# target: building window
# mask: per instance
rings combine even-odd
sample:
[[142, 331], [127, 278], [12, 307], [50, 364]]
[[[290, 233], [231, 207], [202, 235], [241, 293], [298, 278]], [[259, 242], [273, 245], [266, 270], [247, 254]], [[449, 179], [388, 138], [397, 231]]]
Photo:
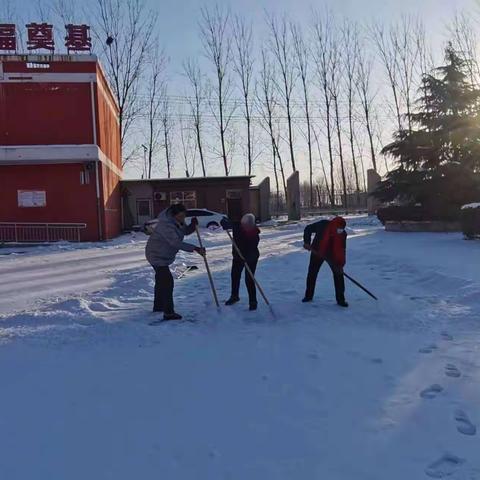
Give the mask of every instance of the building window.
[[18, 207], [24, 208], [41, 207], [46, 207], [46, 193], [47, 192], [43, 191], [21, 190], [17, 190]]
[[226, 198], [229, 199], [241, 199], [242, 197], [242, 190], [238, 189], [228, 189], [230, 190], [226, 190]]
[[187, 209], [196, 208], [197, 204], [196, 203], [196, 191], [178, 191], [176, 192], [170, 192], [170, 205], [182, 203]]
[[141, 216], [150, 216], [150, 201], [148, 200], [138, 200], [137, 205], [138, 210], [138, 214]]
[[148, 221], [152, 220], [152, 203], [150, 199], [136, 199], [137, 219], [137, 224], [141, 225]]
[[82, 170], [80, 173], [80, 183], [81, 185], [85, 185], [90, 183], [90, 172], [87, 170]]

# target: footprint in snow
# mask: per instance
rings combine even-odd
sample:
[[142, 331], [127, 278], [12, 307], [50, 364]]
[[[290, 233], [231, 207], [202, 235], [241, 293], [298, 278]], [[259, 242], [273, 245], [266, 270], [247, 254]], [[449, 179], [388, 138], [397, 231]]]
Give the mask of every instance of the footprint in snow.
[[438, 348], [435, 344], [432, 344], [428, 346], [420, 349], [419, 350], [420, 353], [428, 354], [431, 353]]
[[442, 457], [431, 464], [426, 468], [425, 472], [429, 477], [434, 478], [445, 478], [452, 475], [466, 460], [460, 458], [455, 455], [449, 453], [445, 453]]
[[457, 428], [458, 432], [463, 433], [461, 434], [472, 436], [476, 434], [476, 427], [470, 420], [468, 416], [465, 412], [461, 410], [457, 410], [455, 413], [455, 419], [457, 422]]
[[450, 377], [457, 378], [461, 376], [461, 373], [459, 369], [453, 364], [447, 364], [445, 367], [445, 374]]
[[434, 384], [429, 387], [421, 391], [420, 394], [421, 397], [427, 399], [433, 399], [437, 397], [443, 390], [443, 387], [437, 384]]

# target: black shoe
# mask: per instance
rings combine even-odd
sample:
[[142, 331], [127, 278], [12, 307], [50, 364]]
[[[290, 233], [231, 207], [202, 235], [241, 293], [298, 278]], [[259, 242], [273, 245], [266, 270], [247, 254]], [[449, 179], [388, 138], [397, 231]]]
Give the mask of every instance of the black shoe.
[[308, 297], [304, 297], [302, 300], [303, 303], [311, 302], [312, 300], [312, 298]]
[[158, 308], [153, 307], [155, 308], [153, 308], [153, 313], [161, 313], [163, 312], [163, 308], [162, 307]]
[[257, 306], [258, 306], [257, 302], [250, 302], [249, 306], [249, 310], [252, 311], [253, 311], [257, 310]]
[[341, 301], [337, 301], [337, 305], [342, 307], [346, 308], [350, 305], [344, 300], [339, 300]]
[[181, 320], [183, 317], [177, 313], [173, 312], [175, 313], [168, 314], [164, 314], [163, 320], [164, 319], [165, 321], [176, 320]]
[[225, 303], [226, 306], [230, 306], [235, 304], [236, 303], [240, 301], [240, 298], [238, 297], [230, 297]]

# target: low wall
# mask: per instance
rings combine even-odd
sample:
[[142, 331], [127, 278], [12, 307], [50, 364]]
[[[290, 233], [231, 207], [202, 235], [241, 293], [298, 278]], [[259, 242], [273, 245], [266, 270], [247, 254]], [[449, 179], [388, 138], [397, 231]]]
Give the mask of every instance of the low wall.
[[432, 221], [403, 221], [399, 222], [393, 221], [387, 221], [385, 224], [385, 230], [392, 232], [432, 232], [436, 233], [447, 232], [460, 232], [461, 230], [460, 222]]

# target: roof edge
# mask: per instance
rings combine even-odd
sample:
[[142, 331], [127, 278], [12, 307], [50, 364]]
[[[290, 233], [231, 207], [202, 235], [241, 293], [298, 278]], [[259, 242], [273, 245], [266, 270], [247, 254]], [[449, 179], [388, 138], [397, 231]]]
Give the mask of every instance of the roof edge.
[[140, 179], [130, 179], [126, 178], [121, 180], [124, 182], [136, 182], [143, 183], [166, 182], [179, 182], [198, 181], [221, 180], [227, 180], [250, 179], [256, 177], [253, 175], [245, 175], [241, 176], [239, 175], [237, 176], [218, 176], [196, 177], [167, 178]]
[[30, 62], [34, 63], [39, 62], [39, 63], [46, 62], [98, 62], [98, 57], [94, 54], [32, 54], [26, 53], [28, 54], [0, 54], [0, 62]]

